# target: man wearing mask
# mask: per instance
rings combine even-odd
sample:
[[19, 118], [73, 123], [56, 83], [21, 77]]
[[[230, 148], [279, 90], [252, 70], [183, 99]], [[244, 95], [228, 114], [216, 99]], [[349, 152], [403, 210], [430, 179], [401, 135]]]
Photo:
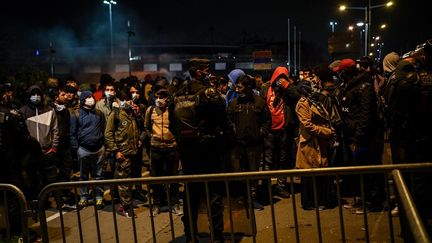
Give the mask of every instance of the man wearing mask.
[[59, 133], [56, 113], [53, 108], [46, 106], [43, 102], [43, 93], [41, 88], [37, 85], [32, 85], [28, 90], [29, 95], [28, 104], [21, 107], [20, 111], [25, 119], [28, 130], [31, 136], [37, 140], [43, 153], [40, 170], [41, 180], [39, 185], [41, 190], [46, 185], [56, 182], [57, 178], [56, 154], [59, 143]]
[[[244, 75], [238, 78], [236, 89], [238, 96], [229, 104], [227, 112], [231, 123], [234, 129], [234, 133], [236, 137], [236, 144], [234, 147], [232, 154], [233, 171], [259, 171], [260, 161], [263, 145], [262, 140], [268, 135], [271, 124], [271, 118], [269, 110], [265, 101], [263, 98], [255, 94], [253, 88], [253, 78], [248, 75]], [[251, 190], [251, 194], [254, 208], [261, 210], [265, 208], [256, 200], [256, 195], [257, 181], [252, 181]], [[243, 191], [243, 196], [247, 196], [244, 190], [244, 186], [239, 189]]]
[[[96, 110], [100, 111], [103, 115], [106, 121], [114, 106], [115, 107], [119, 107], [120, 102], [116, 95], [116, 90], [114, 84], [111, 82], [105, 82], [103, 87], [101, 87], [103, 92], [102, 98], [96, 104]], [[115, 162], [114, 154], [106, 150], [104, 157], [104, 171], [106, 179], [110, 179], [114, 178]], [[119, 201], [118, 191], [115, 187], [111, 187], [110, 192], [111, 190], [113, 200], [117, 202]]]
[[[170, 93], [165, 89], [160, 89], [155, 94], [155, 105], [148, 108], [145, 117], [145, 123], [146, 135], [150, 137], [151, 171], [151, 176], [171, 176], [178, 175], [179, 159], [178, 157], [177, 144], [174, 134], [172, 106], [170, 104]], [[153, 199], [154, 205], [152, 213], [153, 213], [153, 217], [159, 213], [161, 206], [165, 206], [167, 203], [166, 193], [164, 189], [164, 185], [158, 184], [153, 186]], [[178, 215], [182, 215], [184, 213], [180, 210], [179, 203], [179, 189], [177, 183], [173, 183], [167, 186], [170, 194], [170, 200], [171, 212]]]
[[[108, 151], [114, 153], [116, 161], [116, 165], [114, 177], [116, 179], [131, 178], [131, 165], [132, 161], [137, 154], [141, 144], [140, 137], [140, 133], [137, 122], [135, 118], [140, 112], [138, 107], [133, 104], [131, 94], [126, 90], [121, 90], [119, 97], [120, 101], [119, 108], [114, 108], [108, 117], [107, 124], [105, 131], [105, 141]], [[120, 205], [117, 209], [118, 213], [128, 218], [137, 217], [133, 210], [132, 199], [130, 196], [130, 185], [120, 185], [118, 189], [120, 197]]]
[[[91, 91], [83, 91], [80, 96], [80, 109], [75, 111], [71, 116], [71, 135], [70, 137], [71, 147], [76, 151], [80, 167], [80, 181], [84, 181], [89, 180], [89, 175], [91, 172], [91, 177], [97, 180], [103, 179], [103, 160], [105, 151], [104, 142], [105, 119], [102, 113], [95, 109], [95, 100], [92, 95]], [[80, 192], [81, 198], [78, 204], [78, 208], [81, 209], [90, 204], [92, 200], [87, 187], [81, 187]], [[101, 210], [104, 207], [103, 200], [103, 189], [97, 186], [94, 191], [96, 199], [96, 207]]]
[[[54, 89], [50, 92], [51, 96], [52, 103], [51, 105], [54, 109], [58, 120], [59, 142], [57, 153], [59, 160], [57, 160], [57, 165], [59, 174], [57, 178], [61, 181], [69, 181], [72, 175], [73, 171], [73, 161], [72, 152], [70, 146], [70, 114], [66, 106], [66, 93], [63, 87], [58, 89]], [[67, 200], [71, 203], [75, 200], [74, 199], [73, 194], [65, 190], [63, 196], [68, 196]]]
[[[132, 109], [135, 111], [134, 115], [140, 134], [144, 132], [144, 118], [146, 107], [142, 102], [139, 85], [140, 84], [136, 83], [128, 87], [128, 91], [132, 100]], [[138, 146], [137, 154], [133, 157], [131, 165], [131, 178], [141, 178], [142, 174], [143, 156], [144, 142], [139, 144], [139, 148]], [[146, 191], [142, 189], [142, 184], [136, 184], [132, 190], [133, 197], [138, 200], [144, 202], [148, 201], [146, 195], [145, 197]]]

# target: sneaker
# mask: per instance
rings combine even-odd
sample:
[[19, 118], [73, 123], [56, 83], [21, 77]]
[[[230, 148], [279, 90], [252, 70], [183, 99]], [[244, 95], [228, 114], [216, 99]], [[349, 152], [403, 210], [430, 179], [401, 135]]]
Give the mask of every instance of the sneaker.
[[397, 206], [391, 211], [391, 215], [395, 217], [399, 215], [398, 208]]
[[176, 215], [178, 216], [182, 216], [184, 213], [181, 209], [179, 205], [177, 204], [171, 208], [171, 213]]
[[117, 209], [117, 213], [121, 215], [126, 217], [127, 218], [133, 218], [131, 217], [137, 218], [137, 216], [133, 210], [132, 208], [126, 209], [122, 206], [119, 206]]
[[151, 214], [153, 217], [158, 215], [160, 212], [160, 207], [158, 206], [153, 206], [153, 208]]
[[100, 210], [104, 209], [105, 206], [103, 200], [101, 199], [97, 199], [96, 202], [96, 207], [99, 211]]
[[89, 205], [89, 203], [87, 199], [80, 199], [79, 203], [78, 201], [77, 209], [80, 210], [84, 208]]

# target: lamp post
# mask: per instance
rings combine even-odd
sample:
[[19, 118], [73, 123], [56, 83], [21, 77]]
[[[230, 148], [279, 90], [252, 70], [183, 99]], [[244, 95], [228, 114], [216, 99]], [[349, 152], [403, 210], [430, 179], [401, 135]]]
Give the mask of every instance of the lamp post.
[[333, 34], [335, 31], [335, 25], [337, 25], [337, 22], [331, 21], [330, 24], [332, 31]]
[[112, 16], [112, 5], [118, 4], [117, 3], [117, 2], [113, 0], [108, 0], [110, 1], [104, 0], [103, 3], [108, 5], [109, 7], [109, 12], [110, 30], [110, 44], [111, 54], [111, 58], [112, 60], [114, 55], [113, 46], [113, 33]]
[[365, 49], [364, 51], [366, 57], [367, 56], [369, 51], [370, 36], [371, 28], [371, 13], [372, 9], [374, 9], [384, 7], [389, 7], [393, 5], [392, 1], [387, 2], [387, 3], [375, 5], [371, 5], [371, 0], [368, 0], [368, 5], [364, 7], [353, 7], [344, 5], [340, 5], [339, 8], [340, 11], [344, 11], [348, 9], [355, 10], [360, 10], [364, 11], [365, 35], [365, 41], [364, 45]]

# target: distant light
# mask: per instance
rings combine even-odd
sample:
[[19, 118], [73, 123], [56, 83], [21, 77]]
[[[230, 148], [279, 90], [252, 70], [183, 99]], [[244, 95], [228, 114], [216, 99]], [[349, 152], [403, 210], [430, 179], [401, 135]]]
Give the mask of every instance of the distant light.
[[236, 59], [235, 55], [234, 57], [233, 55], [233, 59]]
[[375, 46], [373, 42], [371, 45], [371, 47], [374, 47]]
[[38, 56], [40, 55], [40, 51], [38, 49], [35, 51], [35, 55]]
[[346, 10], [346, 5], [340, 5], [339, 10], [342, 11]]
[[359, 22], [356, 24], [359, 28], [360, 27], [364, 26], [364, 22]]
[[374, 40], [379, 40], [381, 38], [378, 36], [374, 38], [376, 39]]
[[349, 30], [351, 31], [355, 28], [353, 26], [349, 26], [348, 29]]
[[369, 56], [373, 56], [373, 55], [372, 51], [370, 54], [369, 52]]
[[115, 4], [113, 5], [117, 4], [117, 2], [113, 0], [107, 1], [108, 0], [104, 0], [103, 3], [106, 4], [110, 5], [111, 4]]
[[383, 24], [379, 27], [382, 29], [386, 28], [386, 24]]
[[386, 3], [386, 7], [389, 7], [393, 5], [393, 3], [394, 2], [390, 1]]
[[345, 45], [347, 49], [348, 48], [350, 47], [350, 43], [348, 43]]

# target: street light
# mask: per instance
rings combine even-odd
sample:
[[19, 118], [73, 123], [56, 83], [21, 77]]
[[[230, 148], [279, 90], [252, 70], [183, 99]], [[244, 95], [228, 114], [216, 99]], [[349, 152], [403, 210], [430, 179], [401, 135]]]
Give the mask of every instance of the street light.
[[364, 42], [365, 50], [365, 55], [369, 54], [368, 53], [368, 44], [370, 41], [371, 20], [371, 10], [374, 9], [382, 7], [389, 7], [393, 5], [392, 1], [387, 2], [387, 3], [375, 5], [371, 5], [371, 0], [368, 0], [368, 5], [365, 7], [352, 7], [344, 5], [340, 5], [339, 8], [340, 11], [344, 11], [348, 9], [355, 10], [363, 10], [365, 15], [365, 22], [364, 20], [365, 26], [365, 44]]
[[335, 25], [337, 25], [337, 22], [335, 22], [331, 21], [330, 24], [330, 25], [332, 29], [332, 33], [336, 32], [335, 31]]
[[104, 0], [103, 3], [108, 5], [109, 7], [109, 12], [110, 30], [110, 38], [111, 54], [111, 58], [112, 60], [114, 55], [113, 48], [113, 33], [112, 16], [112, 5], [118, 4], [117, 3], [117, 2], [113, 0], [107, 1], [108, 0]]

